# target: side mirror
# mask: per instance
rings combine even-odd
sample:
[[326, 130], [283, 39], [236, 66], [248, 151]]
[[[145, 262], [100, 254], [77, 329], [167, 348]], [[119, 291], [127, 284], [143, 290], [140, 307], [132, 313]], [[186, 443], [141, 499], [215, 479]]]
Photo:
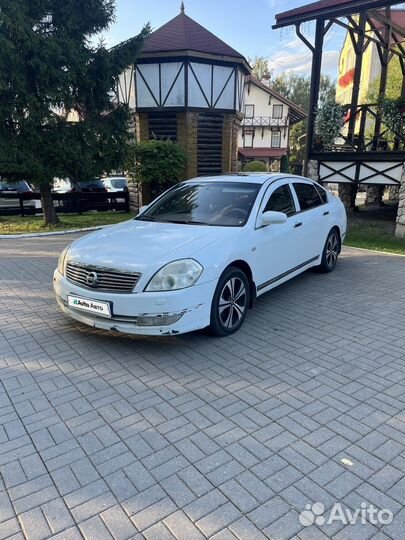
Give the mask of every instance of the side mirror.
[[285, 213], [281, 212], [273, 211], [267, 211], [262, 214], [259, 221], [259, 226], [265, 226], [273, 224], [281, 224], [286, 222], [288, 218], [288, 217]]
[[147, 209], [148, 205], [144, 205], [140, 207], [138, 211], [138, 215], [142, 214], [146, 209]]

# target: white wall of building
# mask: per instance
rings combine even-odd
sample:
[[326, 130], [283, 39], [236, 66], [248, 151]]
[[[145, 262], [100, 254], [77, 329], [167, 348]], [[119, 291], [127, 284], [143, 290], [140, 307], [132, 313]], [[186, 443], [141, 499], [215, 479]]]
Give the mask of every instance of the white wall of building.
[[[242, 122], [242, 126], [239, 131], [238, 142], [238, 147], [268, 148], [272, 147], [279, 148], [287, 148], [288, 144], [288, 123], [289, 109], [288, 105], [271, 95], [265, 90], [250, 81], [245, 86], [245, 116]], [[253, 146], [251, 143], [251, 136], [250, 132], [253, 132]], [[250, 114], [253, 114], [253, 122], [251, 122]], [[259, 125], [250, 126], [251, 123]]]

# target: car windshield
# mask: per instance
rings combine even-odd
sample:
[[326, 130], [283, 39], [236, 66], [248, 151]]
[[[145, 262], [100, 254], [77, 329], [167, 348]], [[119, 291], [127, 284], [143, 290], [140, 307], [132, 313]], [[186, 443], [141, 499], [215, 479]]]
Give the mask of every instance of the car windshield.
[[124, 189], [127, 185], [127, 180], [124, 178], [120, 178], [116, 179], [112, 179], [111, 181], [111, 185], [115, 188], [120, 189]]
[[100, 178], [96, 178], [88, 181], [80, 181], [78, 182], [78, 186], [83, 189], [86, 188], [92, 189], [99, 188], [104, 188], [104, 185]]
[[0, 191], [9, 191], [26, 192], [30, 191], [30, 189], [28, 185], [25, 181], [15, 182], [10, 182], [0, 181]]
[[149, 207], [135, 219], [149, 221], [180, 223], [195, 225], [207, 225], [241, 227], [246, 223], [261, 185], [257, 184], [237, 182], [195, 182], [191, 183], [181, 183], [170, 190]]

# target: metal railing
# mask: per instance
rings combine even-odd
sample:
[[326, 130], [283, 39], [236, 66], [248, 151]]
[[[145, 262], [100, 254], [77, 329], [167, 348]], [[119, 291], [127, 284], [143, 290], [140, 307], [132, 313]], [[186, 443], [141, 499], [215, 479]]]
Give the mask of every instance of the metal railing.
[[282, 118], [276, 119], [270, 116], [259, 116], [255, 117], [248, 118], [244, 117], [242, 121], [242, 126], [245, 127], [288, 127], [288, 117], [284, 117]]
[[[99, 193], [83, 192], [51, 193], [57, 213], [83, 213], [91, 210], [104, 211], [110, 210], [123, 211], [129, 212], [129, 195], [128, 191], [122, 191], [118, 192], [103, 192]], [[0, 192], [0, 215], [19, 215], [23, 217], [26, 215], [33, 215], [37, 213], [42, 213], [42, 209], [40, 203], [34, 202], [42, 200], [39, 192], [27, 192], [23, 193], [11, 192]]]

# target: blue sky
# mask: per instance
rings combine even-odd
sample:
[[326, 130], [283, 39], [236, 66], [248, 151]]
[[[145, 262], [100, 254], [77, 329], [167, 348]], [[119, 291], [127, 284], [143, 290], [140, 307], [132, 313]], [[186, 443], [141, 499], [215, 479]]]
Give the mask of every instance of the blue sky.
[[[309, 74], [311, 57], [309, 51], [296, 37], [294, 29], [290, 28], [274, 31], [270, 28], [275, 21], [275, 14], [308, 3], [310, 0], [184, 0], [185, 10], [187, 14], [244, 55], [249, 57], [260, 56], [268, 56], [270, 65], [277, 74], [291, 69], [300, 73]], [[181, 0], [117, 0], [116, 21], [104, 36], [108, 45], [113, 45], [137, 34], [145, 22], [150, 22], [153, 28], [157, 28], [178, 14]], [[338, 56], [344, 34], [342, 30], [336, 27], [327, 34], [323, 66], [323, 72], [336, 77]], [[304, 33], [308, 36], [313, 36], [313, 23], [303, 25]]]

